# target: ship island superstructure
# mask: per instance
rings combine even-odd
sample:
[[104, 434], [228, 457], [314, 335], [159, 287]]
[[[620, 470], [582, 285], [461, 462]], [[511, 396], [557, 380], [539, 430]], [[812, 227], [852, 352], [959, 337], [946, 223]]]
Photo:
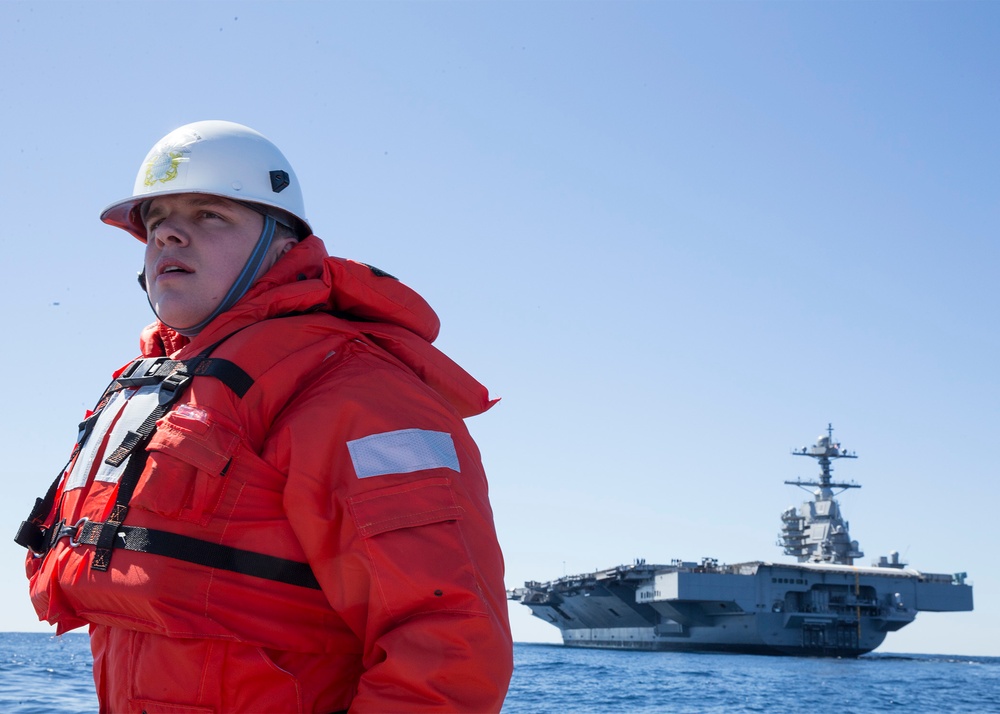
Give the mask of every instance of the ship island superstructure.
[[813, 446], [792, 450], [793, 455], [811, 457], [819, 463], [820, 473], [816, 480], [784, 481], [789, 485], [812, 490], [812, 499], [782, 513], [778, 546], [797, 563], [748, 562], [728, 565], [709, 558], [696, 562], [674, 560], [667, 564], [647, 564], [644, 560], [586, 574], [567, 576], [548, 582], [529, 581], [507, 595], [531, 609], [533, 615], [559, 628], [566, 646], [623, 649], [705, 651], [814, 656], [856, 657], [878, 648], [889, 633], [912, 623], [919, 611], [940, 612], [972, 611], [972, 586], [966, 582], [966, 573], [930, 574], [906, 567], [895, 551], [867, 567], [853, 564], [864, 555], [852, 537], [835, 496], [860, 485], [833, 481], [833, 461], [858, 458], [833, 439], [832, 424]]

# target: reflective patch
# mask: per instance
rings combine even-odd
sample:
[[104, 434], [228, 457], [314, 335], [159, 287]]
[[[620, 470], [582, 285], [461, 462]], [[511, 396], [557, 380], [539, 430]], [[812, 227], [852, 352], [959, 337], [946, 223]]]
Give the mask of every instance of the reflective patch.
[[452, 438], [449, 433], [417, 429], [408, 429], [377, 434], [346, 442], [358, 479], [382, 475], [411, 472], [444, 467], [460, 473], [458, 459]]
[[134, 390], [122, 390], [113, 394], [98, 416], [97, 420], [79, 454], [65, 483], [64, 490], [69, 491], [86, 485], [99, 449], [106, 435], [112, 424], [126, 406], [128, 399]]
[[137, 430], [157, 406], [160, 384], [155, 384], [134, 388], [124, 389], [115, 393], [101, 412], [96, 423], [76, 460], [64, 487], [66, 491], [86, 486], [96, 463], [97, 469], [94, 477], [96, 481], [117, 483], [130, 457], [126, 458], [119, 466], [113, 467], [102, 461], [97, 463], [98, 458], [104, 459], [123, 441], [129, 432]]
[[[143, 423], [157, 407], [159, 403], [159, 395], [161, 384], [141, 386], [130, 398], [122, 415], [109, 434], [107, 449], [101, 456], [106, 458], [118, 447], [130, 432], [137, 431]], [[129, 456], [120, 464], [114, 467], [102, 461], [95, 477], [95, 481], [114, 483], [118, 482], [131, 457]]]

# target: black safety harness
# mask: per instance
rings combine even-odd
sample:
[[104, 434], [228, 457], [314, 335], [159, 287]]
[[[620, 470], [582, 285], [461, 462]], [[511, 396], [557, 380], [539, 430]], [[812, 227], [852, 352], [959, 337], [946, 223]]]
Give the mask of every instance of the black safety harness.
[[203, 376], [217, 378], [239, 398], [243, 397], [253, 384], [253, 378], [235, 363], [208, 355], [221, 343], [217, 343], [189, 360], [174, 360], [164, 357], [139, 359], [130, 364], [108, 387], [91, 416], [80, 425], [81, 432], [70, 460], [71, 464], [86, 443], [102, 410], [116, 393], [122, 390], [158, 385], [156, 404], [138, 427], [129, 431], [118, 446], [107, 457], [104, 463], [111, 467], [121, 466], [128, 459], [119, 479], [115, 502], [106, 520], [98, 522], [83, 518], [71, 525], [64, 520], [46, 525], [42, 522], [52, 509], [55, 497], [66, 470], [60, 473], [43, 498], [38, 498], [27, 520], [22, 523], [14, 540], [34, 553], [36, 557], [44, 557], [62, 538], [69, 538], [69, 546], [91, 545], [96, 547], [90, 569], [107, 572], [115, 549], [147, 553], [246, 575], [313, 589], [320, 587], [308, 564], [224, 545], [167, 531], [124, 525], [130, 502], [148, 457], [147, 446], [156, 430], [156, 424], [176, 403], [194, 378]]

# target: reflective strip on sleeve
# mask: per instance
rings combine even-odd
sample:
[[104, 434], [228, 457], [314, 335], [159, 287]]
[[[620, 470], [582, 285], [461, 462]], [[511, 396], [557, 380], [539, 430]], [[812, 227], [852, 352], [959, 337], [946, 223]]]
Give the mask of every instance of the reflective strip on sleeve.
[[407, 429], [371, 435], [346, 443], [358, 478], [365, 478], [387, 474], [404, 473], [443, 467], [460, 473], [458, 458], [450, 433], [416, 429]]

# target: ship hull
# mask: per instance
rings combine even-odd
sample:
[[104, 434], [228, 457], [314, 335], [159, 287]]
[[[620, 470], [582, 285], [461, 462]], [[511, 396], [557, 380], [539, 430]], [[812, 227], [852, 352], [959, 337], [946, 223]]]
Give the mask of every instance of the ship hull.
[[637, 564], [547, 583], [530, 583], [512, 594], [539, 618], [559, 628], [567, 647], [631, 650], [705, 652], [852, 658], [868, 653], [882, 644], [888, 634], [911, 623], [919, 610], [954, 611], [972, 610], [971, 586], [951, 582], [950, 576], [935, 576], [894, 568], [860, 568], [849, 566], [790, 565], [755, 562], [731, 566], [679, 564], [669, 566]]
[[658, 635], [656, 627], [638, 628], [578, 628], [562, 630], [563, 642], [566, 647], [651, 651], [716, 652], [746, 654], [852, 658], [865, 654], [877, 648], [885, 639], [886, 631], [876, 631], [877, 623], [863, 622], [860, 634], [855, 623], [832, 622], [814, 626], [809, 629], [789, 628], [778, 618], [770, 618], [765, 615], [746, 615], [713, 627], [695, 627], [685, 631], [680, 627], [676, 635]]
[[[766, 642], [760, 637], [739, 636], [725, 629], [704, 629], [690, 633], [688, 637], [663, 637], [655, 634], [655, 628], [644, 628], [644, 632], [633, 628], [624, 628], [620, 630], [579, 628], [563, 631], [563, 642], [566, 647], [651, 651], [704, 652], [768, 655], [853, 658], [867, 653], [877, 648], [884, 641], [886, 633], [873, 633], [867, 637], [862, 636], [858, 645], [836, 644], [836, 629], [830, 631], [829, 643], [804, 645], [801, 631], [789, 632], [786, 636]], [[754, 629], [757, 623], [731, 623], [736, 627]]]
[[776, 656], [855, 658], [870, 652], [876, 647], [864, 649], [832, 647], [771, 646], [759, 644], [729, 642], [725, 643], [719, 642], [669, 641], [658, 639], [628, 641], [611, 638], [601, 638], [600, 634], [596, 633], [564, 640], [563, 644], [567, 647], [593, 649], [601, 649], [664, 652], [682, 652], [744, 654]]

